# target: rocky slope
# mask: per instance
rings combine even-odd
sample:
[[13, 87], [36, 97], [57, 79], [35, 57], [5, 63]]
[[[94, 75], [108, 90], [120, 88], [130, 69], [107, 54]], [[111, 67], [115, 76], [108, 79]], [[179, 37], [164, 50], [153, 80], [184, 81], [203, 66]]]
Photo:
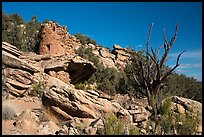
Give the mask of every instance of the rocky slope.
[[[137, 126], [140, 130], [141, 134], [145, 134], [149, 127], [148, 124], [148, 120], [151, 114], [147, 109], [147, 99], [137, 99], [131, 98], [127, 95], [123, 95], [117, 94], [113, 96], [110, 96], [93, 88], [89, 90], [81, 90], [75, 89], [74, 84], [87, 80], [96, 70], [96, 68], [93, 63], [78, 56], [75, 52], [80, 45], [80, 41], [77, 40], [67, 32], [66, 27], [60, 26], [57, 24], [51, 22], [47, 24], [43, 24], [42, 35], [42, 40], [40, 44], [40, 54], [36, 54], [31, 52], [27, 53], [19, 51], [16, 47], [5, 42], [2, 42], [2, 63], [3, 107], [3, 134], [41, 134], [45, 135], [50, 134], [63, 134], [67, 135], [88, 134], [98, 134], [99, 130], [104, 128], [104, 117], [113, 113], [125, 120], [127, 124], [127, 129], [131, 126]], [[93, 48], [92, 52], [98, 57], [105, 67], [109, 67], [118, 68], [118, 63], [120, 68], [119, 69], [124, 67], [130, 56], [127, 50], [115, 45], [112, 53], [106, 49], [92, 44], [88, 44], [85, 46]], [[190, 108], [201, 114], [202, 104], [193, 100], [173, 96], [174, 106], [175, 112], [181, 114], [185, 114]], [[202, 121], [199, 125], [197, 132], [202, 133]], [[38, 98], [30, 95], [36, 95], [36, 93], [41, 96]], [[202, 115], [200, 115], [199, 120], [202, 120]]]

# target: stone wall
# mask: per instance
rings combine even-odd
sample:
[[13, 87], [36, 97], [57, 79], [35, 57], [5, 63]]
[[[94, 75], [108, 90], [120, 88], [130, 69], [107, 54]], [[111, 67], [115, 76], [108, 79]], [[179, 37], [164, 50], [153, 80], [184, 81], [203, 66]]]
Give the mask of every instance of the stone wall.
[[54, 56], [69, 55], [74, 54], [75, 52], [75, 47], [77, 47], [80, 43], [79, 39], [78, 41], [74, 36], [71, 36], [67, 30], [66, 26], [61, 26], [56, 23], [54, 23], [50, 21], [50, 22], [42, 24], [41, 41], [39, 47], [39, 53], [42, 54], [50, 54]]

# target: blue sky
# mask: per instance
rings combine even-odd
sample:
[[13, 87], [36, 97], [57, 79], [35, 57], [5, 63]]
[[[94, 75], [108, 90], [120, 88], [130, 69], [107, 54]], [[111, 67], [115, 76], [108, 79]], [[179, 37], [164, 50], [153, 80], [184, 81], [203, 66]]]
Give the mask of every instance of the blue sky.
[[181, 57], [180, 62], [181, 66], [176, 71], [178, 74], [182, 73], [188, 76], [194, 77], [200, 81], [202, 80], [202, 2], [2, 2], [2, 10], [8, 14], [18, 13], [28, 22], [32, 16], [36, 16], [41, 23], [46, 19], [57, 21], [60, 25], [66, 25], [70, 33], [70, 34], [81, 33], [85, 34], [97, 41], [99, 45], [112, 48], [113, 44], [117, 44], [123, 47], [130, 47], [139, 50], [145, 49], [145, 46], [150, 25], [153, 21], [154, 24], [150, 42], [150, 47], [157, 48], [163, 44], [163, 29], [165, 28], [167, 35], [167, 39], [169, 41], [174, 34], [176, 24], [179, 23], [179, 27], [178, 36], [175, 43], [172, 48], [169, 55], [173, 58], [167, 62], [167, 65], [172, 66], [175, 64], [176, 58], [180, 51], [187, 50]]

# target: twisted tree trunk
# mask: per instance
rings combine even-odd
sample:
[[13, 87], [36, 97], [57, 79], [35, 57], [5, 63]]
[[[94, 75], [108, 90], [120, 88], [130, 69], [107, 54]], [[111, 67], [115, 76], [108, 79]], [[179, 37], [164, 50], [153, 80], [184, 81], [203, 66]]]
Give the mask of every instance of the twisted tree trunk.
[[[158, 56], [158, 55], [162, 47], [162, 46], [159, 47], [157, 51], [155, 51], [151, 48], [152, 55], [151, 53], [150, 55], [149, 49], [150, 35], [152, 31], [153, 23], [152, 23], [149, 30], [148, 39], [146, 45], [146, 59], [145, 61], [141, 58], [138, 56], [136, 56], [136, 62], [140, 68], [141, 70], [141, 77], [137, 76], [133, 73], [133, 76], [137, 85], [137, 86], [141, 87], [144, 91], [140, 91], [147, 97], [148, 101], [148, 105], [152, 108], [152, 112], [153, 120], [157, 121], [157, 117], [158, 107], [157, 109], [158, 103], [158, 94], [161, 90], [161, 88], [165, 85], [165, 81], [168, 77], [180, 64], [179, 63], [180, 56], [185, 52], [185, 50], [180, 53], [177, 57], [177, 60], [175, 66], [171, 68], [165, 68], [165, 63], [170, 59], [167, 56], [175, 41], [177, 36], [178, 28], [178, 24], [177, 24], [175, 33], [173, 37], [170, 41], [171, 42], [167, 42], [166, 37], [166, 33], [164, 29], [164, 43], [163, 47], [165, 51], [161, 59], [159, 61]], [[154, 131], [156, 134], [156, 126], [158, 125], [155, 125]], [[149, 74], [151, 73], [153, 72], [153, 75]]]

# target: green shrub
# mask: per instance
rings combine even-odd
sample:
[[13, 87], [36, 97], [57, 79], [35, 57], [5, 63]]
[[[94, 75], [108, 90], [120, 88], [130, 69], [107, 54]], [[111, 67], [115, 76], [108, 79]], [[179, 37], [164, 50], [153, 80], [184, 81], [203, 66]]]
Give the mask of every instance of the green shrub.
[[44, 83], [43, 82], [39, 82], [33, 85], [31, 91], [30, 89], [29, 95], [33, 96], [37, 96], [37, 97], [41, 98], [45, 89], [46, 88]]
[[99, 62], [99, 59], [92, 53], [92, 49], [90, 48], [86, 48], [83, 46], [82, 46], [78, 48], [76, 52], [77, 54], [83, 58], [84, 58], [94, 63], [95, 66], [97, 66]]
[[[192, 114], [193, 113], [187, 113], [184, 115], [178, 115], [177, 117], [176, 126], [175, 124], [177, 132], [180, 135], [192, 135], [196, 133], [198, 124], [199, 120], [198, 122], [198, 118], [197, 116]], [[179, 124], [181, 121], [182, 125]]]
[[[9, 43], [15, 46], [20, 50], [25, 51], [32, 51], [37, 52], [40, 40], [39, 36], [41, 27], [41, 23], [39, 22], [38, 21], [36, 16], [33, 16], [29, 22], [27, 24], [24, 20], [19, 14], [15, 14], [7, 15], [7, 14], [3, 12], [2, 15], [2, 41], [8, 42]], [[23, 27], [19, 26], [22, 25], [23, 25]]]
[[187, 77], [187, 76], [183, 74], [179, 74], [175, 73], [171, 75], [170, 75], [167, 81], [167, 85], [162, 92], [164, 92], [164, 94], [168, 94], [169, 96], [176, 95], [174, 96], [179, 96], [195, 100], [201, 102], [202, 102], [202, 84], [197, 82], [193, 77]]
[[170, 98], [166, 98], [166, 101], [165, 99], [163, 103], [160, 107], [161, 114], [164, 114], [162, 115], [166, 114], [171, 113], [172, 99]]
[[76, 89], [79, 89], [84, 90], [85, 88], [85, 84], [79, 83], [78, 83], [74, 85]]
[[111, 115], [105, 119], [105, 134], [108, 135], [120, 135], [124, 134], [125, 130], [125, 126], [122, 122], [122, 120], [117, 118], [116, 115], [113, 114]]
[[101, 64], [101, 67], [98, 67], [96, 71], [91, 77], [91, 78], [87, 81], [92, 84], [92, 83], [96, 82], [97, 84], [97, 89], [109, 94], [112, 95], [115, 93], [118, 93], [117, 89], [118, 83], [119, 85], [119, 80], [122, 76], [122, 72], [117, 71], [115, 68], [104, 68]]
[[[120, 118], [116, 118], [118, 117], [114, 114], [112, 114], [108, 116], [105, 119], [105, 123], [103, 131], [102, 129], [99, 130], [100, 134], [107, 135], [128, 135], [126, 134], [133, 135], [139, 135], [140, 133], [138, 128], [129, 126], [129, 123], [124, 122], [124, 120]], [[127, 133], [128, 132], [130, 133]]]
[[129, 135], [140, 135], [141, 133], [139, 129], [140, 128], [138, 128], [134, 126], [135, 127], [130, 127], [129, 131]]
[[198, 119], [197, 115], [195, 115], [191, 112], [187, 112], [184, 114], [179, 114], [175, 112], [172, 110], [171, 109], [172, 102], [171, 98], [167, 98], [163, 103], [160, 108], [161, 116], [162, 117], [158, 120], [159, 126], [157, 127], [160, 127], [158, 134], [164, 134], [171, 135], [175, 134], [180, 135], [192, 135], [196, 133], [198, 123]]
[[97, 45], [97, 42], [94, 40], [90, 38], [86, 35], [79, 33], [73, 35], [75, 36], [75, 37], [81, 41], [82, 45], [88, 44], [89, 43], [93, 43], [91, 44]]
[[[118, 93], [117, 92], [117, 88], [119, 83], [119, 79], [123, 76], [122, 72], [118, 72], [116, 69], [112, 68], [106, 68], [102, 65], [97, 57], [92, 53], [92, 49], [90, 48], [86, 48], [83, 46], [82, 46], [77, 50], [77, 54], [82, 57], [94, 63], [94, 64], [97, 68], [96, 72], [91, 76], [87, 82], [89, 84], [93, 84], [95, 81], [97, 85], [97, 89], [107, 93], [110, 94]], [[85, 89], [82, 87], [78, 87], [83, 85], [76, 85], [76, 88], [83, 89]]]

